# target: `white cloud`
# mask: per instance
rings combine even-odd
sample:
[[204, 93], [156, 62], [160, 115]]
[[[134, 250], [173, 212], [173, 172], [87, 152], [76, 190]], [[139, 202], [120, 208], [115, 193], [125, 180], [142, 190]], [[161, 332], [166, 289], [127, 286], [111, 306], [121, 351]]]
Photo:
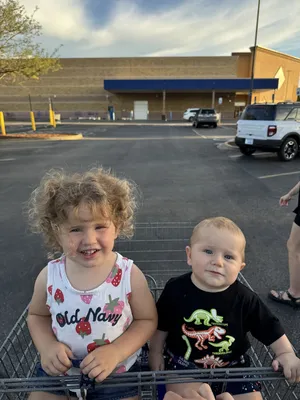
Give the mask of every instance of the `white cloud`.
[[[107, 57], [130, 56], [223, 55], [228, 55], [233, 51], [246, 51], [253, 45], [257, 3], [252, 0], [245, 0], [238, 5], [236, 1], [222, 0], [223, 7], [218, 6], [219, 2], [208, 2], [204, 0], [183, 0], [182, 4], [168, 10], [161, 10], [157, 8], [152, 12], [145, 13], [131, 1], [124, 0], [116, 2], [116, 7], [102, 27], [97, 26], [86, 11], [83, 0], [20, 0], [30, 12], [36, 4], [40, 7], [36, 17], [42, 25], [45, 37], [42, 41], [49, 51], [60, 43], [65, 44], [60, 52], [61, 56]], [[264, 0], [261, 4], [258, 44], [282, 51], [297, 51], [300, 58], [300, 26], [297, 18], [300, 14], [300, 0], [290, 0], [287, 8], [282, 0]]]

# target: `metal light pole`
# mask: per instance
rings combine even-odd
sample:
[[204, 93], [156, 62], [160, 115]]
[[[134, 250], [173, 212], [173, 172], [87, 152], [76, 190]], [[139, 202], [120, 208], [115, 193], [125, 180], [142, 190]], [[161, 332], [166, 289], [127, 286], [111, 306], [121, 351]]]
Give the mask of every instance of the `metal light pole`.
[[250, 87], [248, 99], [248, 104], [251, 104], [252, 100], [252, 96], [254, 83], [254, 69], [255, 65], [256, 49], [257, 44], [258, 26], [259, 22], [260, 6], [260, 0], [258, 0], [257, 14], [256, 23], [255, 37], [253, 54], [252, 61], [251, 72]]

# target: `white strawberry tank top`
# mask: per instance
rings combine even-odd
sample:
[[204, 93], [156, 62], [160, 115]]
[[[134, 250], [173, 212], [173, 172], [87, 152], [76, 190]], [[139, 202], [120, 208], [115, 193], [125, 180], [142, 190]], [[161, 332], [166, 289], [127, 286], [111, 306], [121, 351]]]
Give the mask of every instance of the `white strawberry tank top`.
[[[89, 353], [98, 347], [112, 342], [123, 334], [133, 321], [133, 317], [129, 301], [131, 293], [131, 285], [130, 278], [133, 261], [126, 258], [117, 253], [117, 257], [115, 265], [105, 282], [95, 289], [88, 291], [80, 291], [73, 288], [67, 277], [65, 269], [65, 256], [48, 263], [47, 294], [47, 303], [52, 319], [52, 328], [57, 340], [67, 345], [72, 351], [76, 359], [81, 360]], [[139, 350], [117, 366], [115, 372], [126, 372], [136, 362]]]

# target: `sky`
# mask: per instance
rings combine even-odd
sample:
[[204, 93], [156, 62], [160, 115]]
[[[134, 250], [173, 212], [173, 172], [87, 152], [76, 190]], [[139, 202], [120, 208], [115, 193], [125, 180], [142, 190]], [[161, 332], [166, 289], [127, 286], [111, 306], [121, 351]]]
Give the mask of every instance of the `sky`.
[[[254, 42], [257, 6], [257, 0], [50, 0], [20, 0], [28, 12], [32, 12], [36, 5], [39, 9], [34, 16], [42, 24], [43, 36], [39, 37], [39, 41], [47, 51], [51, 52], [61, 45], [59, 57], [113, 57], [178, 56], [224, 56], [236, 51], [248, 51]], [[261, 0], [258, 40], [259, 45], [292, 55], [300, 58], [300, 0]]]

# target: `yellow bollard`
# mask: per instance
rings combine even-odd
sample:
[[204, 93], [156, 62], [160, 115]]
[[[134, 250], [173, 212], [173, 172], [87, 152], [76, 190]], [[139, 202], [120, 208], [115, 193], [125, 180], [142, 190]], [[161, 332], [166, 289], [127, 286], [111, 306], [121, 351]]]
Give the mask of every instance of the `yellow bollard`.
[[36, 131], [36, 127], [35, 120], [34, 112], [31, 111], [30, 113], [32, 128], [33, 131]]
[[49, 113], [50, 125], [54, 126], [52, 125], [54, 125], [53, 120], [53, 114], [51, 104], [49, 107]]
[[5, 126], [4, 116], [3, 112], [0, 112], [0, 123], [1, 131], [3, 136], [6, 135], [6, 131]]
[[55, 115], [54, 111], [52, 111], [52, 115], [53, 127], [56, 128], [56, 124]]

